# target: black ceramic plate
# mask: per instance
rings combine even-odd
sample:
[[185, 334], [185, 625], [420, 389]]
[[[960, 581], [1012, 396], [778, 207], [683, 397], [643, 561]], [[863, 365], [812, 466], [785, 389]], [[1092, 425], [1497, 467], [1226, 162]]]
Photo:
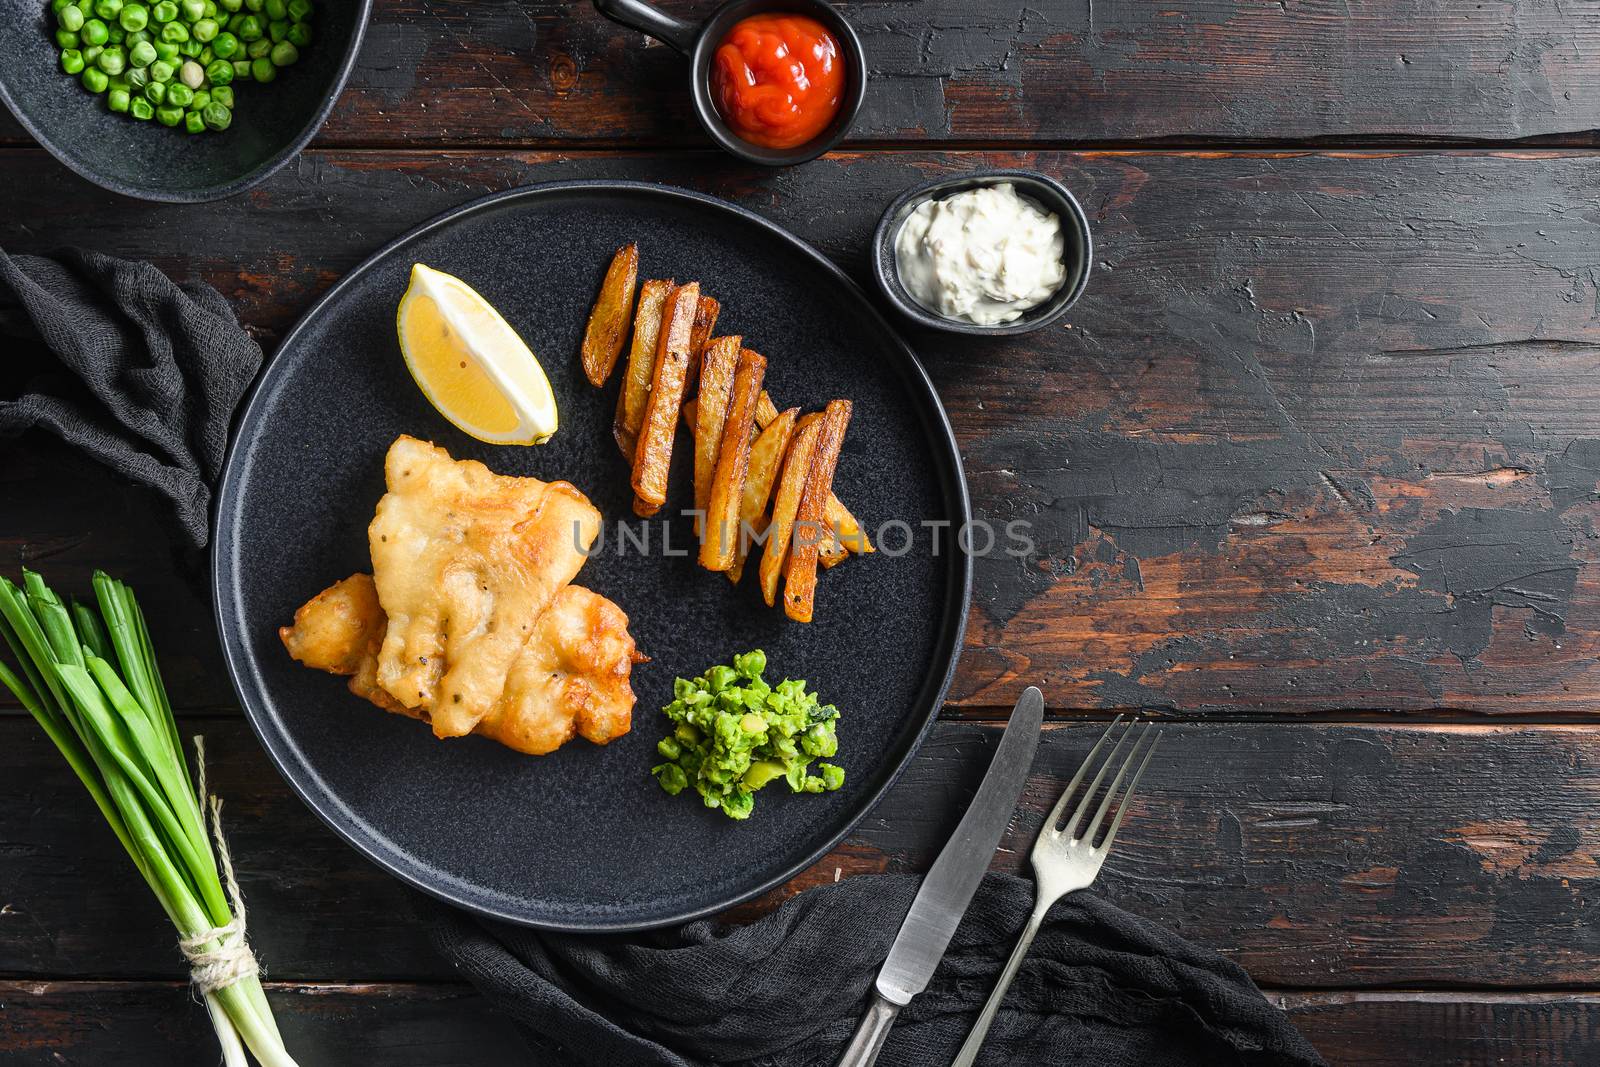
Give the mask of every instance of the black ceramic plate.
[[109, 112], [104, 94], [94, 95], [61, 71], [53, 35], [56, 25], [48, 0], [0, 0], [0, 97], [33, 138], [67, 166], [93, 183], [123, 195], [164, 202], [200, 202], [228, 196], [253, 186], [280, 168], [310, 140], [330, 111], [357, 57], [372, 0], [320, 0], [311, 19], [315, 36], [298, 61], [270, 84], [238, 83], [233, 125], [225, 132], [194, 135]]
[[[284, 776], [331, 826], [383, 867], [436, 896], [480, 913], [542, 927], [578, 931], [639, 929], [705, 915], [777, 885], [820, 857], [867, 813], [914, 751], [948, 687], [966, 612], [971, 567], [959, 551], [934, 552], [924, 521], [964, 522], [969, 512], [957, 449], [935, 393], [911, 353], [852, 283], [809, 246], [749, 212], [695, 193], [631, 183], [576, 182], [517, 190], [472, 203], [397, 240], [337, 284], [284, 341], [243, 414], [221, 487], [214, 553], [215, 604], [229, 670], [253, 726]], [[577, 739], [548, 757], [525, 757], [478, 738], [438, 742], [421, 723], [382, 712], [348, 694], [342, 680], [292, 663], [275, 635], [298, 605], [334, 580], [370, 567], [365, 530], [383, 490], [382, 456], [398, 433], [421, 436], [503, 473], [571, 480], [606, 517], [608, 545], [590, 558], [576, 580], [620, 603], [649, 662], [636, 668], [633, 732], [603, 748]], [[606, 262], [626, 240], [640, 243], [642, 276], [697, 279], [723, 303], [719, 333], [738, 333], [770, 359], [766, 386], [779, 403], [814, 410], [839, 395], [855, 402], [835, 486], [871, 532], [896, 519], [918, 533], [909, 552], [899, 527], [887, 531], [882, 552], [848, 560], [820, 577], [815, 622], [797, 625], [763, 604], [751, 570], [739, 588], [695, 565], [688, 518], [669, 520], [671, 557], [662, 554], [662, 524], [652, 524], [649, 556], [614, 536], [618, 520], [633, 524], [626, 466], [609, 435], [620, 372], [604, 391], [589, 386], [576, 363], [577, 341]], [[667, 797], [649, 774], [673, 683], [753, 647], [767, 650], [771, 678], [803, 677], [839, 709], [844, 788], [822, 796], [763, 789], [750, 820], [736, 823], [687, 795]], [[533, 448], [485, 446], [456, 431], [428, 406], [405, 371], [395, 340], [394, 311], [417, 260], [465, 279], [493, 303], [540, 356], [557, 394], [562, 426], [550, 444]], [[669, 506], [690, 500], [688, 434], [679, 434]]]

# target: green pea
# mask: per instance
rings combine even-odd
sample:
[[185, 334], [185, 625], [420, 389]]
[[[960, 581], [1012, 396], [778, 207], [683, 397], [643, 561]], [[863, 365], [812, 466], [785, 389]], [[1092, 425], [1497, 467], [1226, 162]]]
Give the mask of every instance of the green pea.
[[184, 20], [188, 22], [195, 22], [204, 17], [204, 0], [179, 0], [180, 11]]
[[167, 23], [172, 21], [177, 17], [178, 9], [174, 0], [160, 0], [154, 6], [151, 12], [153, 19], [158, 23]]
[[64, 50], [79, 48], [82, 43], [81, 33], [59, 29], [55, 31], [54, 38], [58, 47]]
[[94, 7], [94, 12], [99, 18], [109, 21], [117, 19], [123, 6], [123, 0], [96, 0]]
[[257, 58], [251, 61], [251, 75], [258, 82], [265, 83], [273, 81], [277, 75], [277, 69], [268, 58]]
[[279, 20], [268, 23], [268, 35], [271, 41], [275, 43], [281, 41], [286, 37], [290, 24], [285, 20]]
[[190, 111], [185, 115], [184, 122], [187, 133], [196, 134], [205, 132], [206, 127], [201, 114], [195, 111]]
[[80, 76], [83, 86], [90, 91], [97, 94], [105, 91], [109, 84], [109, 79], [106, 73], [97, 67], [85, 67]]
[[214, 61], [205, 67], [205, 76], [214, 88], [228, 86], [234, 78], [234, 71], [233, 64], [226, 60], [220, 59]]
[[[223, 106], [230, 109], [235, 106], [235, 94], [231, 85], [223, 84], [213, 84], [210, 90], [211, 97], [213, 104]], [[230, 65], [230, 81], [232, 76]]]
[[175, 107], [162, 106], [157, 108], [155, 113], [157, 121], [165, 126], [172, 127], [178, 125], [183, 119], [184, 112], [181, 108]]
[[264, 7], [264, 0], [244, 0], [244, 10], [254, 13], [258, 13], [262, 11]]
[[185, 109], [192, 101], [195, 93], [190, 87], [179, 81], [174, 81], [167, 84], [165, 102], [169, 105]]
[[166, 84], [158, 81], [150, 81], [144, 89], [144, 97], [153, 104], [160, 105], [165, 101]]
[[251, 77], [251, 65], [252, 61], [248, 59], [235, 59], [232, 64], [235, 72], [235, 79], [243, 79]]
[[75, 7], [64, 7], [58, 15], [58, 23], [60, 28], [72, 32], [78, 32], [83, 26], [85, 21], [82, 11]]
[[290, 26], [286, 39], [290, 43], [302, 49], [308, 46], [312, 39], [312, 30], [310, 24], [303, 22], [296, 22]]
[[60, 62], [64, 73], [71, 75], [77, 74], [84, 70], [85, 62], [82, 53], [77, 49], [64, 49], [60, 55]]
[[72, 6], [71, 0], [51, 0], [51, 12], [58, 17], [64, 8], [68, 6]]
[[126, 43], [131, 47], [140, 43], [147, 43], [153, 40], [151, 33], [147, 29], [128, 32], [126, 39]]
[[147, 69], [139, 67], [133, 67], [126, 73], [126, 78], [129, 88], [137, 93], [141, 93], [150, 82], [149, 73]]
[[211, 19], [202, 19], [194, 25], [191, 32], [194, 39], [203, 42], [211, 42], [218, 35], [220, 28], [217, 22]]
[[177, 45], [157, 39], [152, 42], [156, 50], [159, 59], [172, 63], [177, 59], [179, 52]]
[[208, 129], [215, 131], [225, 130], [231, 125], [232, 113], [229, 108], [214, 102], [202, 110], [201, 115], [203, 122]]
[[284, 41], [274, 46], [270, 55], [271, 62], [276, 66], [283, 67], [293, 65], [299, 58], [298, 49], [291, 43]]
[[254, 15], [246, 15], [240, 21], [236, 34], [242, 41], [249, 42], [261, 39], [263, 35], [264, 30], [260, 19]]
[[190, 39], [189, 29], [181, 22], [170, 22], [162, 26], [160, 33], [160, 40], [174, 44], [180, 44]]
[[105, 23], [97, 19], [91, 19], [84, 24], [81, 34], [82, 40], [91, 45], [103, 45], [108, 42], [109, 34], [108, 29]]
[[252, 42], [247, 46], [246, 53], [251, 59], [264, 58], [270, 56], [273, 44], [270, 40], [262, 39]]
[[148, 121], [153, 117], [154, 109], [150, 102], [141, 96], [132, 99], [129, 113], [135, 119], [142, 121]]
[[86, 65], [94, 65], [99, 55], [104, 49], [102, 45], [93, 45], [83, 48], [83, 57]]
[[211, 46], [216, 57], [220, 59], [227, 59], [233, 56], [239, 49], [240, 43], [236, 36], [228, 32], [222, 32], [212, 41]]
[[134, 68], [147, 68], [156, 60], [156, 53], [153, 45], [147, 42], [141, 42], [133, 45], [129, 52], [129, 61]]
[[125, 5], [119, 15], [119, 23], [125, 31], [134, 32], [146, 29], [149, 19], [149, 10], [144, 4], [131, 3]]
[[263, 11], [269, 20], [283, 20], [287, 18], [287, 9], [285, 0], [264, 0]]
[[120, 25], [113, 23], [108, 26], [108, 44], [120, 45], [124, 42], [126, 35], [125, 31], [121, 29]]
[[196, 91], [192, 100], [187, 108], [192, 111], [202, 111], [212, 103], [212, 94], [210, 90], [204, 89]]
[[198, 56], [193, 57], [203, 67], [209, 64], [216, 58], [211, 48], [208, 46], [202, 49]]
[[127, 113], [131, 105], [131, 96], [127, 88], [111, 88], [108, 94], [107, 103], [109, 110], [115, 113]]
[[149, 74], [152, 81], [158, 83], [163, 83], [169, 81], [175, 73], [175, 67], [167, 60], [157, 59], [148, 66]]
[[117, 75], [122, 73], [126, 66], [126, 57], [120, 49], [107, 48], [97, 58], [97, 66], [108, 75]]
[[286, 8], [289, 19], [294, 22], [303, 22], [310, 16], [313, 6], [310, 0], [290, 0]]
[[179, 51], [180, 55], [192, 59], [198, 57], [200, 53], [204, 50], [204, 46], [192, 39], [184, 42], [179, 45]]
[[235, 13], [240, 11], [242, 7], [242, 0], [218, 0], [218, 4], [220, 11], [231, 13]]
[[218, 13], [218, 9], [214, 0], [204, 0], [203, 9], [203, 18], [215, 19]]

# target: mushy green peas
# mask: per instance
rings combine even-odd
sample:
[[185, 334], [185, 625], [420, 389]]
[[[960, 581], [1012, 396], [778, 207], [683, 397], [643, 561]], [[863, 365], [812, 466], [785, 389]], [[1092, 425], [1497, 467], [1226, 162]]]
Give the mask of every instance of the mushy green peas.
[[138, 120], [182, 127], [192, 133], [229, 129], [236, 100], [232, 86], [247, 81], [267, 83], [277, 79], [279, 68], [295, 65], [314, 36], [310, 21], [315, 9], [311, 0], [48, 0], [61, 71], [76, 78], [90, 93], [105, 94], [107, 110]]
[[837, 751], [835, 728], [839, 713], [832, 705], [822, 705], [802, 680], [786, 680], [773, 687], [763, 679], [766, 655], [759, 650], [735, 657], [733, 666], [715, 666], [694, 681], [675, 680], [674, 701], [662, 710], [674, 727], [672, 734], [658, 742], [657, 750], [665, 761], [651, 769], [664, 791], [674, 796], [692, 784], [707, 807], [718, 808], [733, 819], [747, 819], [753, 809], [755, 790], [782, 778], [794, 793], [815, 793], [839, 789], [844, 780], [844, 769], [829, 763], [817, 763], [817, 773], [808, 773], [814, 760], [831, 758]]

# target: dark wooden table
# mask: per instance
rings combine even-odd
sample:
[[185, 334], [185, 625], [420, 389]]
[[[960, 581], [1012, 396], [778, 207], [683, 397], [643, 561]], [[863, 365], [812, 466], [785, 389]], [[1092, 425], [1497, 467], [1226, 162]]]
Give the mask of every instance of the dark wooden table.
[[[358, 71], [314, 147], [260, 189], [223, 204], [176, 208], [123, 201], [78, 181], [0, 121], [0, 243], [13, 252], [81, 242], [217, 285], [268, 347], [320, 292], [369, 252], [421, 220], [481, 194], [536, 180], [613, 175], [687, 185], [738, 201], [804, 235], [865, 283], [864, 244], [884, 204], [913, 181], [982, 166], [1024, 166], [1059, 175], [1090, 212], [1098, 248], [1091, 284], [1067, 327], [981, 345], [912, 334], [959, 434], [978, 516], [1035, 523], [1036, 556], [982, 561], [961, 665], [945, 716], [901, 785], [836, 852], [784, 890], [735, 914], [750, 917], [801, 888], [865, 870], [919, 870], [931, 860], [983, 768], [1001, 716], [1023, 684], [1043, 687], [1051, 714], [1034, 777], [995, 866], [1016, 870], [1046, 807], [1106, 717], [1136, 707], [1174, 723], [1167, 754], [1100, 881], [1105, 896], [1236, 958], [1336, 1064], [1600, 1064], [1600, 525], [1600, 166], [1600, 10], [1582, 0], [1193, 0], [1189, 3], [850, 3], [873, 73], [865, 114], [846, 150], [791, 171], [756, 170], [709, 150], [685, 106], [677, 57], [599, 19], [584, 2], [379, 0]], [[137, 580], [189, 727], [205, 730], [277, 1012], [302, 1063], [479, 1067], [526, 1062], [514, 1035], [427, 950], [400, 889], [327, 833], [272, 772], [235, 708], [216, 653], [201, 559], [178, 552], [155, 502], [39, 435], [0, 445], [2, 569], [30, 563], [70, 586], [101, 565]], [[171, 933], [57, 755], [24, 713], [0, 709], [0, 1064], [208, 1063], [214, 1047], [204, 1014], [184, 991]]]

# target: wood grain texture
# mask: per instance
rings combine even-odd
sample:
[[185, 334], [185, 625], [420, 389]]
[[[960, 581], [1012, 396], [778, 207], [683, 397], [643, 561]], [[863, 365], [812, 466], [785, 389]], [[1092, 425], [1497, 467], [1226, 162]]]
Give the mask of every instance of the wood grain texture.
[[[1544, 0], [1483, 4], [1468, 0], [1202, 0], [1184, 5], [1089, 3], [1073, 0], [870, 1], [840, 4], [863, 39], [870, 71], [868, 97], [852, 138], [858, 141], [1203, 141], [1412, 139], [1416, 140], [1568, 138], [1587, 144], [1600, 121], [1600, 70], [1590, 59], [1600, 45], [1600, 29], [1586, 5]], [[425, 0], [378, 0], [357, 68], [321, 136], [322, 145], [613, 144], [706, 145], [688, 105], [686, 63], [671, 50], [604, 20], [580, 0], [491, 0], [467, 5]], [[714, 4], [676, 0], [662, 5], [686, 16], [707, 14]], [[0, 137], [16, 143], [24, 137], [7, 115]]]
[[[1584, 986], [1599, 965], [1600, 836], [1592, 808], [1600, 783], [1600, 728], [1427, 727], [1212, 724], [1173, 726], [1096, 888], [1106, 897], [1238, 960], [1262, 984], [1296, 988], [1461, 985], [1490, 988]], [[206, 734], [213, 786], [226, 800], [227, 831], [251, 914], [253, 940], [271, 978], [288, 981], [438, 979], [450, 975], [427, 947], [413, 896], [334, 838], [279, 780], [242, 723], [229, 717], [187, 722]], [[12, 715], [0, 717], [0, 972], [19, 977], [165, 978], [178, 973], [171, 935], [63, 763], [31, 721]], [[952, 830], [999, 740], [997, 726], [943, 723], [880, 807], [839, 848], [787, 888], [730, 915], [745, 921], [801, 889], [860, 872], [925, 870]], [[1047, 727], [1031, 779], [993, 865], [1018, 872], [1044, 815], [1102, 727], [1058, 724]], [[351, 715], [379, 714], [353, 703]]]
[[[1389, 1067], [1448, 1064], [1452, 1067], [1573, 1067], [1594, 1064], [1600, 1044], [1600, 994], [1269, 992], [1332, 1064]], [[360, 1063], [366, 1067], [523, 1067], [530, 1055], [511, 1024], [468, 988], [454, 985], [379, 983], [345, 985], [269, 983], [269, 996], [288, 1048], [304, 1064]], [[167, 1067], [213, 1060], [215, 1043], [203, 1010], [177, 982], [0, 982], [0, 1063], [13, 1067]]]
[[[1600, 700], [1600, 536], [1600, 266], [1592, 208], [1592, 158], [1558, 153], [1017, 153], [844, 155], [776, 174], [679, 157], [311, 152], [252, 195], [192, 213], [129, 205], [79, 184], [62, 196], [53, 162], [36, 152], [0, 156], [0, 178], [23, 202], [0, 226], [0, 244], [15, 252], [71, 241], [93, 244], [217, 284], [269, 344], [312, 299], [374, 248], [423, 219], [487, 192], [540, 180], [604, 176], [664, 180], [730, 197], [798, 231], [865, 282], [864, 247], [882, 206], [909, 184], [966, 168], [1017, 165], [1060, 175], [1090, 211], [1098, 246], [1094, 277], [1067, 325], [1023, 338], [981, 344], [911, 333], [959, 434], [977, 515], [999, 526], [1023, 520], [1032, 551], [980, 557], [967, 645], [952, 695], [953, 707], [991, 713], [1037, 682], [1054, 709], [1142, 706], [1182, 716], [1390, 713], [1587, 718]], [[97, 564], [134, 574], [161, 607], [161, 635], [183, 703], [202, 708], [232, 703], [214, 656], [198, 561], [175, 557], [151, 502], [33, 440], [0, 450], [0, 566], [33, 560], [69, 585]]]

